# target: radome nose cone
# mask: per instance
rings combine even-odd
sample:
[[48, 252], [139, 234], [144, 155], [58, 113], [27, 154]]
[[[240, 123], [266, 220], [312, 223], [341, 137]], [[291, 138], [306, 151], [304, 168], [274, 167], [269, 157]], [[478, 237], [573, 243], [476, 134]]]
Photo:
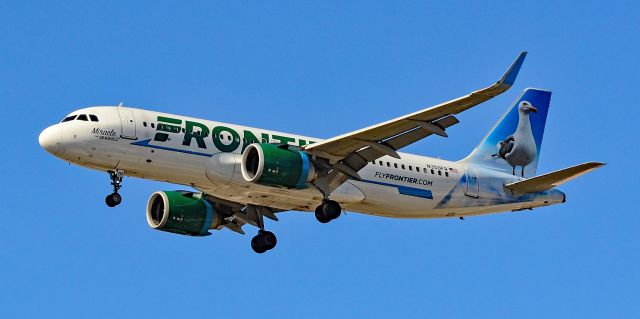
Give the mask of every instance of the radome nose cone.
[[52, 154], [56, 155], [60, 150], [60, 145], [62, 134], [61, 128], [57, 125], [53, 125], [45, 129], [40, 133], [39, 138], [39, 143], [43, 149]]

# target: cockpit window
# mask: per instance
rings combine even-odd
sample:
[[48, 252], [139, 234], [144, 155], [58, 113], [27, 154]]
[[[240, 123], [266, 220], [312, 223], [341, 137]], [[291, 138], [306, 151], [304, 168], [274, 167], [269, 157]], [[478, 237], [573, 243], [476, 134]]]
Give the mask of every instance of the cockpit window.
[[63, 119], [62, 122], [66, 122], [71, 121], [75, 119], [77, 115], [73, 115], [69, 116]]
[[78, 116], [77, 119], [78, 120], [84, 121], [88, 121], [87, 115], [86, 114], [82, 114]]
[[89, 114], [89, 119], [90, 117], [91, 121], [96, 122], [98, 122], [98, 117], [96, 116], [97, 115]]

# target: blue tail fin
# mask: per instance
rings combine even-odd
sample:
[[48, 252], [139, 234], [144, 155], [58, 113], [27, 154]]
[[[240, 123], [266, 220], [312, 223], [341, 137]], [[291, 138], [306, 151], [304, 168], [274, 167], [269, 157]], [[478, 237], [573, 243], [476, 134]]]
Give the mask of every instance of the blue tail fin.
[[518, 176], [527, 177], [535, 176], [551, 96], [551, 92], [537, 89], [527, 88], [484, 139], [467, 158], [463, 159], [462, 162], [489, 167], [511, 173]]

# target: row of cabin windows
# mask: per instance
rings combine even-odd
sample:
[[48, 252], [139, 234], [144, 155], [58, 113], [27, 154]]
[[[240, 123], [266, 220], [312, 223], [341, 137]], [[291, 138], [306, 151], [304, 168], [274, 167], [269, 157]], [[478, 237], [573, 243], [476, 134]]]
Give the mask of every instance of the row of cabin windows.
[[[232, 135], [220, 134], [220, 139], [223, 140], [226, 135], [227, 140], [231, 141], [232, 137], [230, 136]], [[391, 167], [391, 163], [389, 162], [378, 161], [379, 166], [384, 166], [385, 162], [387, 167]], [[410, 165], [408, 167], [409, 171], [414, 171], [414, 167]], [[422, 168], [424, 174], [428, 173], [428, 168]], [[397, 163], [393, 163], [394, 168], [399, 168], [399, 165]], [[431, 174], [436, 174], [436, 171], [434, 169], [430, 169]], [[405, 164], [400, 164], [401, 169], [406, 169]], [[415, 172], [420, 172], [420, 167], [415, 167]], [[437, 173], [439, 176], [443, 175], [441, 170], [438, 170]], [[200, 135], [202, 131], [196, 131], [194, 135]], [[243, 143], [247, 143], [248, 140], [246, 138], [242, 138]], [[449, 173], [445, 170], [444, 175], [449, 178]], [[265, 139], [262, 139], [262, 143], [266, 143], [269, 142]], [[143, 122], [143, 126], [147, 128], [147, 122]], [[186, 132], [185, 128], [181, 128], [183, 134]], [[151, 128], [154, 128], [154, 123], [150, 123]], [[377, 163], [373, 160], [372, 164], [374, 165]], [[208, 133], [203, 136], [208, 137]], [[216, 134], [214, 134], [214, 138], [217, 138]], [[235, 141], [240, 141], [237, 137]], [[190, 132], [191, 134], [191, 129]]]
[[[410, 165], [406, 166], [403, 164], [398, 165], [398, 163], [394, 163], [388, 162], [378, 161], [378, 165], [383, 166], [385, 166], [385, 162], [387, 167], [392, 167], [396, 168], [400, 168], [404, 170], [408, 168], [409, 172], [410, 171], [420, 172], [421, 171], [420, 167], [414, 167]], [[422, 172], [426, 174], [430, 172], [430, 173], [434, 175], [436, 174], [441, 176], [443, 175], [443, 171], [439, 170], [429, 169], [423, 167]], [[448, 171], [444, 171], [444, 176], [449, 177], [449, 173]], [[374, 165], [376, 165], [376, 161], [370, 162]]]
[[61, 121], [61, 123], [66, 122], [77, 120], [82, 121], [88, 121], [97, 122], [99, 121], [97, 116], [92, 114], [81, 114], [79, 115], [72, 115], [68, 116]]
[[[391, 167], [391, 163], [389, 162], [378, 161], [379, 166], [384, 166], [385, 162], [387, 167]], [[231, 141], [231, 135], [220, 134], [220, 139], [224, 139], [226, 135], [227, 140]], [[408, 168], [410, 171], [414, 171], [414, 167], [409, 164]], [[424, 174], [428, 173], [428, 168], [422, 168]], [[394, 168], [399, 168], [399, 165], [397, 163], [393, 163]], [[436, 171], [434, 169], [430, 169], [431, 174], [436, 174]], [[400, 164], [401, 169], [406, 169], [405, 164]], [[415, 167], [415, 172], [420, 172], [420, 167]], [[441, 170], [438, 170], [437, 173], [439, 176], [443, 175]], [[247, 143], [248, 140], [246, 138], [242, 138], [243, 143]], [[449, 178], [449, 173], [445, 170], [444, 175]], [[147, 128], [147, 122], [143, 122], [143, 126]], [[195, 134], [200, 135], [202, 131], [196, 131]], [[267, 139], [262, 139], [262, 143], [267, 143]], [[150, 123], [151, 128], [154, 128], [154, 123]], [[185, 133], [186, 132], [185, 128], [182, 128], [182, 132]], [[373, 160], [372, 164], [374, 165], [377, 163]], [[208, 137], [208, 133], [203, 136]], [[217, 138], [216, 134], [214, 134], [214, 138]], [[235, 141], [240, 141], [237, 137]]]

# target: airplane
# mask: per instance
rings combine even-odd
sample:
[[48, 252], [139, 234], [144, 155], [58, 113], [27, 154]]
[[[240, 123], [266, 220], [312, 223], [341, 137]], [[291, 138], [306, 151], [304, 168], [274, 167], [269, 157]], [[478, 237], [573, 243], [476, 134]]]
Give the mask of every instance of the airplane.
[[67, 162], [108, 173], [113, 190], [104, 201], [111, 208], [123, 202], [120, 193], [124, 176], [163, 181], [192, 188], [196, 191], [156, 191], [149, 198], [146, 209], [147, 223], [154, 229], [189, 236], [209, 236], [212, 230], [226, 229], [242, 234], [246, 224], [257, 227], [258, 231], [251, 241], [251, 247], [258, 254], [275, 248], [277, 241], [276, 235], [265, 229], [264, 217], [277, 221], [279, 212], [290, 211], [313, 212], [320, 223], [330, 222], [346, 211], [393, 218], [446, 218], [531, 209], [566, 202], [566, 195], [557, 186], [604, 165], [598, 162], [589, 162], [541, 175], [536, 172], [551, 95], [550, 91], [531, 88], [525, 89], [479, 145], [463, 160], [451, 161], [398, 152], [401, 148], [430, 136], [448, 137], [447, 129], [459, 122], [455, 115], [504, 93], [512, 86], [527, 54], [523, 51], [496, 83], [458, 98], [387, 121], [325, 140], [316, 138], [122, 106], [94, 106], [73, 111], [60, 122], [44, 129], [39, 136], [39, 144], [49, 153]]

